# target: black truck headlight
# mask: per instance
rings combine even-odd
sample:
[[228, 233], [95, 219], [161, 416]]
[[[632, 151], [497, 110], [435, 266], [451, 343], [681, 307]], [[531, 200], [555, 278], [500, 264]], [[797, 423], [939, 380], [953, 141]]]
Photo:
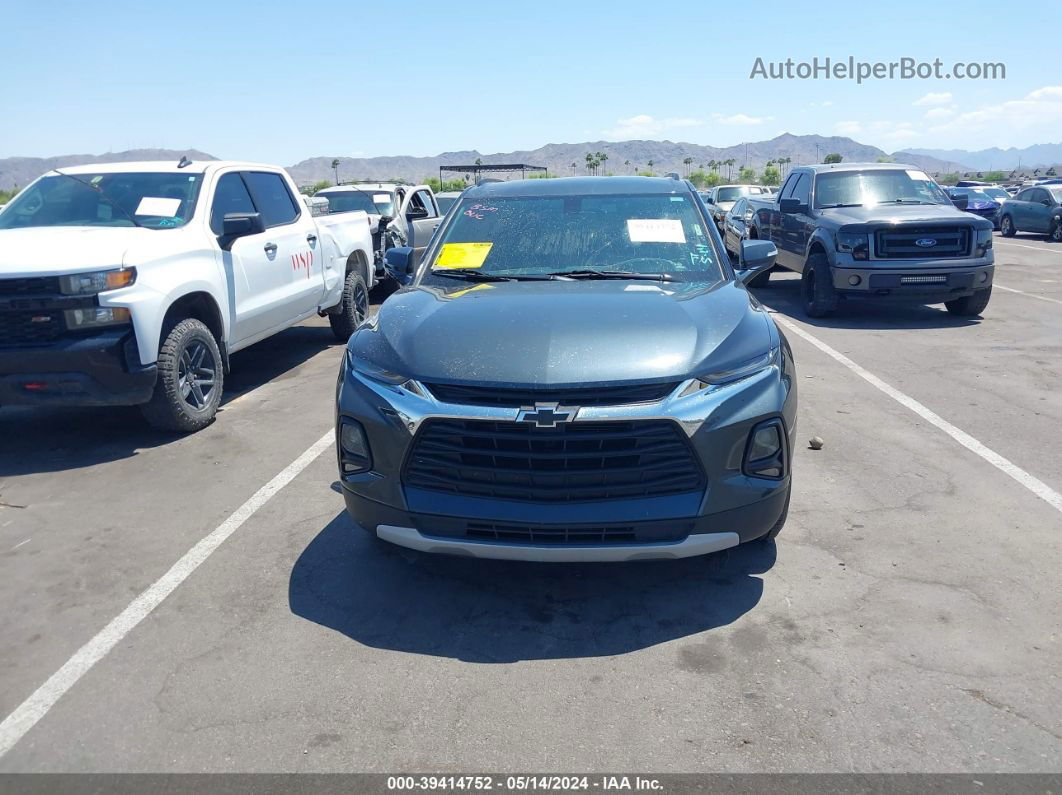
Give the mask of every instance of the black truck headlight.
[[342, 474], [350, 474], [367, 471], [372, 467], [371, 455], [367, 436], [362, 425], [354, 420], [345, 417], [340, 420], [339, 435], [339, 454]]
[[93, 295], [102, 292], [127, 287], [135, 283], [136, 277], [136, 268], [125, 268], [59, 276], [60, 292], [65, 295]]
[[82, 309], [65, 310], [64, 314], [67, 328], [71, 330], [79, 330], [129, 324], [131, 320], [130, 310], [125, 308], [97, 307], [89, 307]]
[[839, 252], [852, 253], [853, 259], [860, 260], [865, 260], [869, 259], [869, 236], [865, 234], [842, 233], [842, 232], [837, 234], [836, 241], [836, 247]]
[[985, 256], [990, 249], [992, 249], [993, 243], [993, 233], [992, 229], [980, 229], [976, 231], [975, 256]]
[[743, 465], [744, 474], [753, 477], [781, 480], [786, 476], [786, 449], [784, 427], [780, 419], [776, 418], [759, 424], [752, 429], [747, 442]]

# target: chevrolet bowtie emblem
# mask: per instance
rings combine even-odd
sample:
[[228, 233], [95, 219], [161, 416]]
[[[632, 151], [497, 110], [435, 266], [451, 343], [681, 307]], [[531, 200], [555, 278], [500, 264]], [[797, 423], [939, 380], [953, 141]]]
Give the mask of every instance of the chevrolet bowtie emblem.
[[558, 424], [570, 422], [575, 419], [579, 409], [575, 407], [562, 407], [555, 403], [537, 403], [532, 407], [522, 407], [517, 414], [517, 421], [533, 423], [537, 428], [555, 428]]

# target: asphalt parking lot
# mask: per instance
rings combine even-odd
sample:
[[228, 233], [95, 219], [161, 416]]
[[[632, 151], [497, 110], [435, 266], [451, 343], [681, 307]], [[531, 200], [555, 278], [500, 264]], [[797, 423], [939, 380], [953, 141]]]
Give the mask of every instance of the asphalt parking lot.
[[[561, 566], [434, 558], [380, 544], [352, 526], [332, 485], [337, 478], [330, 433], [334, 383], [342, 352], [321, 320], [294, 328], [236, 355], [219, 419], [202, 433], [180, 439], [146, 429], [135, 409], [0, 410], [0, 637], [1, 771], [872, 771], [1056, 771], [1062, 756], [1062, 587], [1062, 455], [1062, 247], [1023, 235], [996, 243], [996, 290], [983, 321], [954, 318], [941, 308], [853, 305], [823, 322], [803, 319], [794, 276], [778, 276], [756, 295], [775, 311], [795, 350], [801, 395], [799, 438], [823, 437], [824, 449], [798, 451], [790, 519], [778, 542], [675, 563]], [[122, 613], [159, 580], [175, 586], [151, 609]], [[170, 569], [207, 536], [215, 540], [192, 564]]]

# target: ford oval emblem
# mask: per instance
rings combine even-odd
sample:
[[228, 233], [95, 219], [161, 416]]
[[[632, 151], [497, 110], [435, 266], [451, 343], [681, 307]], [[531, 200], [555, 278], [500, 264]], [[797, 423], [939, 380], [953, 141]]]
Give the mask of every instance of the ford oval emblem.
[[923, 248], [929, 248], [933, 247], [937, 244], [937, 240], [933, 238], [922, 238], [915, 241], [916, 245]]

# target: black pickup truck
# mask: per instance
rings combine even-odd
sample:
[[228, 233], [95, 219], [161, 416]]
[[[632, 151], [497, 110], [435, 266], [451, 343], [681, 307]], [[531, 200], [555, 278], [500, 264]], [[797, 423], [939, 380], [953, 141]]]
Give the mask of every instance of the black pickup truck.
[[[990, 302], [994, 265], [991, 222], [960, 211], [935, 181], [913, 165], [852, 163], [795, 167], [775, 197], [748, 200], [754, 212], [749, 225], [749, 238], [771, 240], [778, 247], [777, 267], [801, 273], [801, 292], [805, 313], [811, 317], [824, 317], [836, 310], [840, 299], [847, 296], [930, 304], [943, 303], [950, 313], [961, 316], [979, 316]], [[751, 286], [765, 286], [770, 272], [762, 274]]]

